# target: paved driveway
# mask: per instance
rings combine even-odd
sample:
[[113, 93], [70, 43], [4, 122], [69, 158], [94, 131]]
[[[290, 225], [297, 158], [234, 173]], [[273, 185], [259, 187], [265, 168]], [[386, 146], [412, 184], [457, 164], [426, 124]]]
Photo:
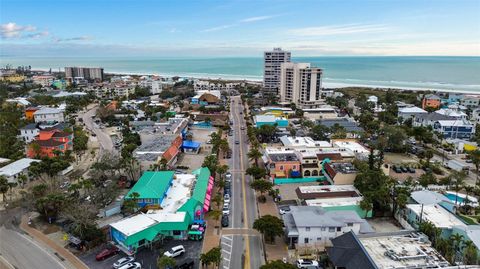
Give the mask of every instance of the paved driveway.
[[[199, 268], [199, 259], [202, 246], [202, 241], [193, 241], [173, 240], [170, 241], [166, 241], [163, 245], [158, 248], [147, 249], [141, 249], [136, 255], [136, 261], [141, 263], [143, 268], [148, 269], [152, 269], [157, 268], [156, 263], [157, 259], [160, 254], [174, 246], [180, 245], [184, 246], [186, 250], [185, 254], [181, 256], [176, 258], [177, 264], [180, 264], [189, 257], [195, 261], [195, 268]], [[111, 269], [114, 262], [124, 256], [124, 254], [119, 254], [115, 256], [109, 258], [103, 261], [95, 261], [95, 255], [105, 246], [102, 246], [80, 256], [80, 259], [88, 266], [92, 269]]]

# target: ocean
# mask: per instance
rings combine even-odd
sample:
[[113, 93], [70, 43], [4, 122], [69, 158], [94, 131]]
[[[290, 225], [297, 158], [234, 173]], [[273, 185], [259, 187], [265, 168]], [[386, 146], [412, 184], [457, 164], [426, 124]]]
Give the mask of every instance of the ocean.
[[[300, 62], [307, 62], [324, 69], [324, 87], [340, 87], [353, 86], [384, 87], [410, 89], [425, 89], [480, 93], [480, 57], [440, 57], [436, 56], [426, 57], [337, 57], [330, 56], [326, 57], [293, 57], [291, 61]], [[263, 72], [263, 59], [259, 57], [185, 58], [177, 57], [82, 57], [23, 57], [1, 56], [0, 65], [10, 64], [15, 67], [21, 65], [31, 65], [33, 70], [62, 70], [66, 66], [104, 67], [106, 73], [153, 74], [168, 76], [176, 76], [202, 78], [242, 79], [253, 80], [262, 80]]]

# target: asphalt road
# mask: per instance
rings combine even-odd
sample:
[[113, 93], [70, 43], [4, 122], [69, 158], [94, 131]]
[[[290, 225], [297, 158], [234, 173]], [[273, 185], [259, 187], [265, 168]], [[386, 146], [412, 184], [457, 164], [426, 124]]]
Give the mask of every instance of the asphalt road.
[[[245, 174], [245, 171], [248, 166], [248, 149], [245, 120], [240, 112], [243, 111], [243, 105], [239, 104], [241, 99], [238, 97], [232, 97], [233, 102], [230, 106], [233, 124], [234, 135], [229, 137], [230, 139], [229, 143], [232, 149], [232, 157], [229, 161], [229, 165], [233, 176], [231, 193], [232, 193], [231, 203], [230, 226], [224, 229], [224, 234], [230, 229], [236, 232], [231, 232], [222, 238], [222, 253], [223, 257], [222, 268], [231, 268], [235, 269], [252, 268], [259, 268], [264, 262], [264, 258], [261, 238], [257, 235], [251, 235], [253, 221], [258, 217], [256, 200], [254, 191], [249, 187], [250, 177]], [[239, 145], [234, 143], [239, 140]], [[240, 130], [243, 126], [245, 130]]]
[[84, 123], [86, 127], [89, 131], [94, 133], [96, 134], [96, 138], [98, 141], [100, 145], [100, 150], [101, 154], [106, 151], [107, 152], [113, 151], [114, 149], [112, 140], [108, 134], [104, 132], [100, 129], [98, 127], [94, 122], [91, 116], [95, 116], [98, 106], [95, 106], [83, 114], [82, 117]]
[[7, 268], [16, 268], [21, 269], [40, 268], [65, 269], [69, 267], [66, 262], [61, 261], [59, 257], [55, 256], [53, 252], [46, 247], [35, 241], [27, 235], [19, 232], [16, 227], [11, 224], [13, 218], [20, 219], [21, 212], [13, 212], [11, 209], [10, 212], [0, 212], [0, 268], [2, 268], [2, 264], [6, 264]]

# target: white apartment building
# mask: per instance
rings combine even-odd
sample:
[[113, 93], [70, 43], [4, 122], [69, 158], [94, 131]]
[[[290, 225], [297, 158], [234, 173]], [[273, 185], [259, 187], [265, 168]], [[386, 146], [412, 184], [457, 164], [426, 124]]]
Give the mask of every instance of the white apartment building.
[[145, 78], [139, 82], [139, 86], [146, 88], [149, 88], [151, 93], [153, 94], [157, 94], [161, 93], [163, 88], [160, 80], [157, 80], [149, 78]]
[[106, 85], [102, 87], [92, 88], [90, 88], [89, 91], [93, 91], [97, 97], [104, 98], [113, 98], [119, 96], [117, 97], [127, 96], [134, 93], [135, 91], [135, 86], [133, 85]]
[[43, 122], [49, 122], [47, 123], [54, 122], [64, 122], [65, 120], [64, 115], [64, 111], [60, 109], [56, 108], [51, 108], [47, 107], [45, 108], [41, 108], [41, 109], [34, 112], [34, 119], [36, 123]]
[[194, 81], [194, 91], [222, 91], [222, 90], [226, 91], [230, 91], [234, 90], [237, 85], [241, 85], [241, 83], [229, 83], [215, 82], [199, 80]]
[[275, 48], [271, 51], [264, 52], [264, 69], [263, 92], [266, 94], [274, 95], [278, 95], [280, 87], [281, 69], [281, 63], [289, 63], [291, 60], [291, 52], [284, 51], [280, 48]]
[[315, 67], [311, 67], [309, 63], [283, 63], [281, 66], [280, 91], [280, 101], [284, 103], [295, 103], [300, 108], [317, 108], [324, 104], [324, 103], [321, 97], [322, 83], [322, 69]]
[[102, 68], [77, 67], [76, 67], [65, 67], [65, 77], [69, 80], [71, 81], [75, 78], [83, 78], [87, 80], [97, 80], [102, 81], [104, 77], [104, 69]]
[[53, 83], [54, 79], [54, 76], [50, 75], [37, 75], [39, 76], [34, 76], [33, 75], [32, 80], [34, 84], [38, 84], [44, 87], [49, 86]]

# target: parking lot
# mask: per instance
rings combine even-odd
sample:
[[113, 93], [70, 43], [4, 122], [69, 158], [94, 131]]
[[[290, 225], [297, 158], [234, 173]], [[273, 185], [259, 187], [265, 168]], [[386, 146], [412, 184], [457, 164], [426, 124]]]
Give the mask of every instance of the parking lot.
[[[175, 258], [177, 265], [181, 264], [188, 258], [195, 260], [195, 264], [194, 268], [199, 268], [199, 258], [202, 247], [202, 241], [171, 240], [169, 241], [165, 241], [159, 248], [152, 247], [152, 249], [146, 248], [139, 250], [137, 254], [135, 255], [136, 261], [142, 263], [142, 268], [149, 269], [157, 268], [157, 257], [164, 252], [172, 247], [179, 245], [183, 245], [186, 251], [185, 254], [179, 257]], [[78, 257], [90, 268], [93, 269], [111, 269], [114, 262], [124, 256], [126, 254], [121, 253], [112, 257], [110, 257], [102, 261], [96, 261], [95, 258], [96, 254], [106, 247], [103, 245], [92, 250]]]

